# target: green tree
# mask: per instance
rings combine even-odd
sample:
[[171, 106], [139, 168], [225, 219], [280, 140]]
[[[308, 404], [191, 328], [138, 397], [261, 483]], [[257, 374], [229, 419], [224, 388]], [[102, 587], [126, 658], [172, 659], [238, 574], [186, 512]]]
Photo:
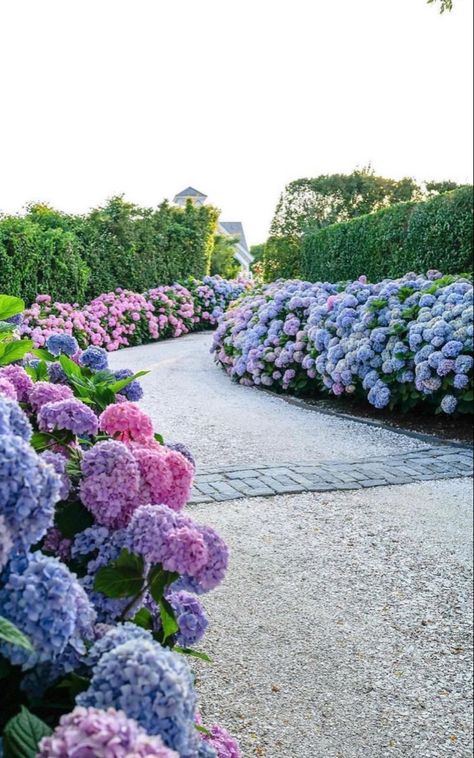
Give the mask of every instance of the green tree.
[[460, 187], [456, 182], [447, 180], [443, 181], [434, 181], [426, 182], [425, 186], [427, 195], [431, 197], [447, 192], [452, 191]]
[[452, 11], [453, 7], [453, 0], [427, 0], [428, 3], [431, 4], [435, 2], [440, 2], [440, 13], [444, 13], [446, 11]]
[[231, 237], [217, 233], [214, 237], [214, 245], [211, 258], [211, 264], [210, 271], [211, 275], [218, 274], [225, 278], [234, 278], [238, 273], [240, 269], [240, 265], [235, 258], [235, 245], [239, 242], [239, 237]]

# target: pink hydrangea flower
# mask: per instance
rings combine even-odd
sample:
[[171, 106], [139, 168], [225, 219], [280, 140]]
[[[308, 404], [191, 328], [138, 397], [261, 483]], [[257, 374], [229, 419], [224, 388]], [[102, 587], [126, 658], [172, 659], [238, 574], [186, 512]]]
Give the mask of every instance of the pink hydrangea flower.
[[26, 402], [30, 391], [33, 386], [33, 383], [30, 377], [25, 370], [25, 369], [17, 365], [8, 365], [0, 368], [0, 377], [7, 379], [14, 387], [16, 391], [18, 402]]
[[111, 436], [125, 443], [134, 442], [147, 442], [153, 439], [153, 425], [151, 419], [135, 404], [131, 402], [125, 402], [108, 406], [100, 417], [99, 422], [100, 429]]
[[12, 400], [17, 401], [18, 398], [16, 390], [13, 384], [5, 377], [0, 376], [0, 394]]

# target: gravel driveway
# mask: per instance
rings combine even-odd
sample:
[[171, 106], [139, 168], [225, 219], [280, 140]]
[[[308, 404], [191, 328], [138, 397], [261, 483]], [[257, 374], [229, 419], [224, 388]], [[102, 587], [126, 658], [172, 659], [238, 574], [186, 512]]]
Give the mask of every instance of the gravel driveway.
[[[212, 625], [203, 645], [215, 664], [196, 663], [206, 723], [220, 722], [240, 737], [244, 758], [260, 756], [267, 758], [434, 758], [471, 756], [472, 483], [469, 478], [347, 492], [290, 495], [191, 506], [194, 518], [215, 526], [233, 548], [232, 566], [224, 586], [204, 599]], [[155, 427], [170, 440], [187, 442], [202, 465], [360, 458], [417, 448], [419, 442], [386, 431], [296, 408], [268, 395], [232, 384], [213, 364], [208, 354], [210, 335], [196, 335], [124, 351], [111, 355], [112, 367], [152, 368], [145, 380], [144, 408], [154, 417]]]
[[424, 444], [394, 433], [298, 408], [266, 393], [233, 383], [226, 374], [215, 366], [209, 353], [212, 337], [208, 332], [119, 351], [110, 355], [111, 368], [149, 369], [151, 373], [141, 380], [145, 391], [144, 407], [153, 418], [156, 428], [167, 440], [183, 442], [191, 447], [198, 463], [206, 466], [258, 462], [262, 464], [316, 461], [323, 459], [350, 459], [357, 457], [388, 454], [393, 451], [416, 449]]

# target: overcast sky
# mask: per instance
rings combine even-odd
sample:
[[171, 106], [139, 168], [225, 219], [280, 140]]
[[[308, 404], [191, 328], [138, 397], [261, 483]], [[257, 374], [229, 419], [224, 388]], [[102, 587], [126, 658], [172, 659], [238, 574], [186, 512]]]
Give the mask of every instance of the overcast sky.
[[155, 205], [190, 184], [203, 192], [223, 211], [222, 220], [242, 220], [251, 244], [264, 241], [278, 196], [287, 182], [298, 177], [349, 171], [370, 161], [378, 174], [472, 181], [472, 0], [454, 0], [454, 13], [440, 16], [436, 7], [415, 0], [0, 0], [0, 211], [17, 212], [30, 201], [46, 201], [63, 210], [82, 212], [119, 192], [138, 204]]

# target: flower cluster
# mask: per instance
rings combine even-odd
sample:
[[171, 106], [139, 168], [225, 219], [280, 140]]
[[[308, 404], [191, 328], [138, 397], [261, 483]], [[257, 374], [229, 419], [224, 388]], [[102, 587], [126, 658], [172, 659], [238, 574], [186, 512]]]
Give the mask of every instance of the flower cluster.
[[92, 349], [99, 347], [111, 351], [160, 339], [178, 337], [193, 330], [215, 325], [218, 317], [230, 302], [236, 299], [250, 284], [245, 281], [229, 281], [216, 276], [204, 278], [203, 282], [191, 279], [188, 287], [178, 283], [154, 288], [141, 295], [122, 289], [100, 295], [82, 308], [75, 304], [53, 302], [49, 295], [39, 295], [33, 305], [26, 311], [20, 328], [21, 334], [32, 338], [36, 347], [48, 346], [49, 352], [56, 356], [63, 354], [71, 356], [75, 354], [79, 345], [88, 351], [83, 364], [98, 370], [105, 360]]
[[149, 735], [160, 735], [165, 745], [183, 756], [197, 755], [198, 734], [194, 727], [194, 716], [196, 708], [196, 699], [191, 671], [181, 658], [153, 641], [139, 638], [124, 643], [103, 654], [94, 668], [89, 688], [77, 698], [78, 705], [103, 709], [112, 707], [123, 711], [128, 718], [133, 718]]
[[79, 756], [101, 758], [139, 758], [148, 756], [158, 758], [180, 758], [177, 754], [164, 746], [160, 737], [151, 737], [132, 719], [127, 718], [125, 714], [112, 708], [105, 710], [77, 706], [73, 712], [62, 717], [59, 725], [51, 736], [43, 738], [37, 758], [67, 758], [71, 756]]
[[[89, 407], [80, 401], [74, 398], [70, 398], [54, 402], [49, 402], [42, 406], [38, 414], [38, 425], [40, 430], [45, 432], [62, 431], [67, 431], [77, 436], [92, 435], [96, 435], [98, 431], [98, 420], [95, 414]], [[50, 385], [51, 387], [67, 389], [67, 387], [60, 385]]]
[[447, 413], [470, 411], [472, 398], [473, 336], [473, 286], [467, 279], [443, 276], [437, 272], [430, 272], [425, 276], [408, 274], [400, 279], [369, 284], [364, 277], [345, 285], [296, 281], [276, 282], [244, 298], [223, 316], [216, 332], [213, 347], [216, 361], [236, 380], [245, 385], [257, 385], [296, 392], [320, 392], [365, 398], [376, 408], [397, 407], [407, 410], [420, 403], [428, 403]]
[[75, 577], [62, 562], [55, 558], [37, 552], [11, 560], [7, 568], [7, 578], [0, 592], [0, 606], [2, 614], [28, 636], [33, 645], [33, 650], [29, 651], [9, 643], [0, 643], [0, 652], [14, 664], [28, 670], [39, 663], [54, 661], [64, 654], [68, 647], [79, 653], [85, 653], [84, 639], [91, 638], [95, 617], [95, 613], [86, 594]]

